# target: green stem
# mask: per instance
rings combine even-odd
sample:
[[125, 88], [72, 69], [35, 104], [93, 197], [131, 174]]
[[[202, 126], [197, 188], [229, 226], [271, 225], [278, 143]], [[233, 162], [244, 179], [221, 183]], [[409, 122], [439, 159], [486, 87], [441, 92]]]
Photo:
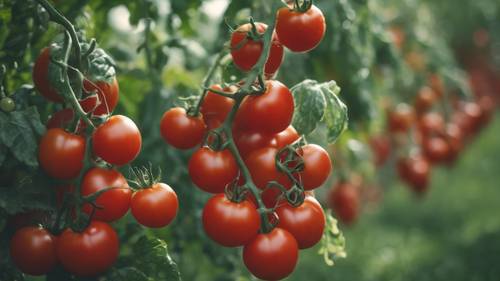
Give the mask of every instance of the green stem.
[[76, 68], [79, 69], [81, 65], [81, 47], [77, 35], [76, 31], [72, 23], [67, 19], [56, 9], [46, 0], [36, 0], [49, 14], [52, 20], [53, 21], [63, 26], [69, 33], [74, 44], [74, 48], [76, 60]]
[[198, 102], [193, 112], [192, 111], [192, 116], [198, 116], [201, 108], [202, 103], [208, 92], [208, 88], [211, 86], [211, 82], [215, 73], [217, 69], [220, 65], [221, 60], [222, 60], [226, 53], [226, 52], [225, 48], [224, 50], [220, 51], [211, 66], [208, 72], [203, 81], [202, 88], [203, 89]]

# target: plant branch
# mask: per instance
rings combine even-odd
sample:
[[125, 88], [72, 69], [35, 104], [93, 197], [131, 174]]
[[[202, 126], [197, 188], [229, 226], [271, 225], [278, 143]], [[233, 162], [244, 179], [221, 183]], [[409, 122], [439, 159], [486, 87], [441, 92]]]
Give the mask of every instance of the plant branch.
[[[200, 96], [200, 98], [192, 114], [192, 116], [198, 116], [201, 108], [202, 103], [208, 92], [211, 85], [211, 82], [215, 73], [221, 62], [226, 53], [226, 49], [222, 49], [218, 54], [208, 71], [208, 72], [203, 81], [202, 88], [202, 92]], [[209, 90], [213, 92], [215, 91], [211, 90]]]

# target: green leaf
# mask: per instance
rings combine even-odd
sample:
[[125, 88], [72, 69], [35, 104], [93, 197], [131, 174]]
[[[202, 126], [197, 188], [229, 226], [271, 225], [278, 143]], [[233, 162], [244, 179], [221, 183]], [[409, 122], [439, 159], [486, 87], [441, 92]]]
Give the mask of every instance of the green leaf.
[[327, 129], [327, 139], [328, 143], [334, 143], [343, 131], [347, 128], [348, 120], [348, 114], [346, 105], [336, 96], [340, 93], [340, 89], [334, 80], [324, 83], [320, 86], [325, 98], [326, 102], [326, 108], [324, 116], [323, 121], [326, 125]]
[[111, 280], [133, 281], [153, 281], [153, 279], [149, 278], [142, 272], [136, 268], [132, 267], [123, 267], [125, 268], [114, 269], [110, 270], [112, 271], [106, 275], [107, 280], [113, 281]]
[[181, 280], [180, 274], [178, 270], [177, 264], [173, 261], [168, 252], [168, 248], [166, 242], [160, 239], [151, 239], [143, 236], [133, 245], [133, 251], [134, 255], [141, 258], [136, 260], [136, 267], [143, 272], [150, 278], [154, 280], [177, 281]]
[[296, 130], [303, 135], [308, 135], [315, 129], [325, 113], [326, 101], [318, 82], [313, 80], [304, 80], [304, 81], [294, 86], [291, 90], [294, 98], [295, 106], [295, 111], [292, 123]]

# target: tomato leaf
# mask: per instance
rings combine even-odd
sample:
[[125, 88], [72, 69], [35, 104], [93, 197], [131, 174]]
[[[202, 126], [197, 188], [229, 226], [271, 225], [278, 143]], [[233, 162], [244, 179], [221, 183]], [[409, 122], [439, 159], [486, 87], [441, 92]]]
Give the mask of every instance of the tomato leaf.
[[166, 280], [170, 281], [181, 280], [180, 274], [177, 265], [170, 256], [168, 252], [168, 248], [166, 242], [160, 239], [151, 239], [143, 236], [133, 245], [133, 250], [134, 256], [142, 257], [136, 260], [136, 267], [150, 278], [154, 280]]
[[108, 280], [112, 281], [113, 280], [134, 281], [151, 281], [154, 279], [149, 278], [142, 272], [136, 268], [132, 267], [126, 267], [122, 268], [110, 270], [112, 271], [106, 275], [107, 279]]
[[325, 113], [326, 101], [318, 82], [313, 80], [304, 80], [304, 81], [294, 86], [291, 90], [294, 98], [295, 106], [295, 111], [292, 123], [296, 130], [302, 135], [308, 135], [315, 129]]
[[339, 258], [345, 258], [347, 255], [345, 251], [345, 238], [341, 232], [338, 227], [337, 221], [332, 215], [330, 209], [326, 214], [326, 224], [324, 233], [321, 242], [321, 246], [318, 252], [318, 254], [322, 255], [326, 264], [330, 266], [334, 266], [334, 259]]
[[343, 131], [347, 128], [348, 120], [348, 114], [346, 105], [341, 101], [337, 95], [340, 93], [340, 89], [334, 80], [320, 84], [320, 87], [325, 98], [326, 102], [326, 108], [324, 117], [322, 121], [326, 124], [327, 130], [327, 139], [328, 143], [334, 143]]

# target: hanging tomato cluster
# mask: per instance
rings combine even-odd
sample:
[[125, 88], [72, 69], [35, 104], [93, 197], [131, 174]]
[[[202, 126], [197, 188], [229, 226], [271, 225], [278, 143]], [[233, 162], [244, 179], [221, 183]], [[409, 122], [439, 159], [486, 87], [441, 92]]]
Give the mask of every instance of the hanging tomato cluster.
[[189, 175], [194, 184], [203, 191], [214, 194], [207, 202], [202, 212], [202, 222], [206, 235], [219, 244], [228, 247], [243, 247], [243, 261], [251, 273], [264, 280], [278, 280], [286, 277], [294, 270], [298, 257], [298, 250], [312, 247], [321, 239], [325, 225], [325, 215], [321, 206], [310, 191], [324, 184], [332, 169], [331, 159], [321, 146], [305, 143], [291, 124], [294, 111], [294, 99], [288, 87], [272, 78], [282, 62], [285, 47], [295, 52], [306, 52], [316, 47], [324, 36], [325, 22], [322, 12], [309, 1], [304, 1], [305, 6], [283, 7], [277, 11], [275, 28], [270, 35], [267, 24], [252, 21], [233, 30], [230, 42], [230, 51], [234, 64], [243, 71], [248, 72], [247, 79], [233, 85], [212, 85], [205, 90], [196, 107], [187, 109], [176, 107], [165, 112], [161, 120], [160, 130], [165, 142], [179, 149], [196, 148], [188, 164]]
[[[76, 36], [66, 37], [64, 43], [58, 42], [42, 50], [33, 67], [33, 80], [36, 90], [59, 110], [55, 112], [47, 123], [47, 130], [40, 140], [39, 149], [39, 161], [42, 171], [61, 184], [56, 189], [58, 209], [55, 219], [48, 225], [37, 227], [29, 226], [21, 228], [14, 234], [10, 244], [10, 255], [15, 265], [23, 272], [32, 275], [45, 275], [59, 263], [69, 272], [78, 276], [95, 276], [110, 268], [119, 256], [119, 240], [116, 232], [108, 223], [121, 219], [129, 210], [139, 223], [148, 227], [165, 227], [175, 218], [178, 207], [177, 195], [172, 188], [154, 178], [150, 169], [133, 169], [135, 189], [130, 188], [127, 179], [115, 168], [128, 164], [137, 157], [141, 149], [142, 140], [140, 131], [131, 119], [122, 115], [111, 115], [119, 99], [119, 91], [112, 59], [102, 49], [96, 48], [95, 41], [89, 43], [71, 42]], [[45, 1], [44, 6], [59, 23], [62, 16]]]

